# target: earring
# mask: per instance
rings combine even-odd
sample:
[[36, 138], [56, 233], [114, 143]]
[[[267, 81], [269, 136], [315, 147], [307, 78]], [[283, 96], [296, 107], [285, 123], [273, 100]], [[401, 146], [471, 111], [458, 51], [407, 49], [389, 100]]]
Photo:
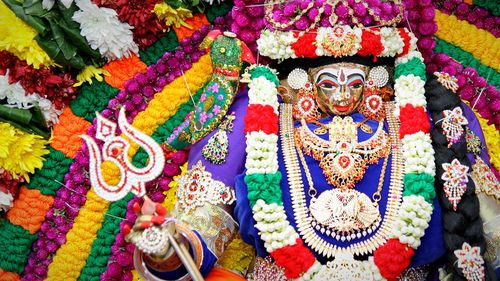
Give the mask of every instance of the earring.
[[382, 97], [378, 94], [376, 90], [372, 88], [369, 88], [364, 90], [364, 100], [361, 105], [359, 111], [362, 114], [367, 118], [377, 121], [382, 121], [385, 117], [385, 110], [384, 103]]
[[297, 120], [303, 119], [307, 122], [312, 122], [320, 119], [321, 115], [318, 109], [316, 98], [317, 94], [315, 88], [308, 81], [303, 88], [299, 90], [297, 96], [297, 100], [292, 109], [293, 117]]

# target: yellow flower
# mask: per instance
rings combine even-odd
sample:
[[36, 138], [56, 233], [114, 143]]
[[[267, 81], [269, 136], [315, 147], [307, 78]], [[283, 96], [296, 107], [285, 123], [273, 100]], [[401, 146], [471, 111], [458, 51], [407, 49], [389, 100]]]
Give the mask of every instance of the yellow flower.
[[181, 174], [176, 176], [175, 175], [173, 179], [169, 184], [169, 190], [168, 190], [164, 192], [165, 196], [165, 198], [162, 204], [167, 210], [169, 213], [173, 211], [177, 199], [176, 195], [178, 184], [178, 179], [186, 173], [187, 169], [187, 163], [185, 163], [181, 168]]
[[176, 9], [172, 8], [172, 7], [165, 3], [160, 3], [155, 5], [153, 11], [157, 16], [161, 20], [165, 20], [166, 26], [170, 26], [174, 25], [177, 28], [184, 26], [188, 28], [193, 28], [183, 20], [187, 19], [193, 17], [193, 16], [190, 10], [180, 7]]
[[100, 82], [104, 80], [103, 79], [102, 75], [109, 76], [110, 74], [108, 71], [101, 68], [97, 68], [92, 65], [90, 65], [85, 67], [77, 76], [77, 81], [79, 81], [72, 86], [76, 87], [80, 86], [84, 83], [87, 82], [91, 84], [92, 84], [92, 78], [96, 78], [96, 80]]
[[34, 173], [36, 168], [40, 169], [43, 165], [43, 155], [50, 153], [46, 148], [48, 142], [38, 135], [29, 134], [15, 128], [7, 123], [0, 123], [0, 166], [11, 173], [14, 177], [23, 176], [29, 183], [29, 173]]
[[18, 18], [16, 16], [1, 0], [0, 3], [0, 28], [0, 46], [0, 50], [3, 50], [11, 52], [19, 58], [26, 61], [29, 65], [33, 65], [34, 69], [38, 69], [42, 66], [49, 66], [54, 65], [54, 63], [44, 50], [40, 48], [38, 44], [33, 38], [38, 34], [35, 30]]

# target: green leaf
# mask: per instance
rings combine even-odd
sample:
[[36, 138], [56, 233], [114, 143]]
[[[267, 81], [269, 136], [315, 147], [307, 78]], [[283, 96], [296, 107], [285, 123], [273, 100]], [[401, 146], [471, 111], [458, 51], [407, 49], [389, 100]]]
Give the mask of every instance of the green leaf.
[[0, 116], [1, 118], [15, 122], [21, 125], [28, 125], [30, 122], [32, 118], [32, 114], [31, 113], [28, 109], [24, 109], [12, 108], [4, 105], [0, 105]]

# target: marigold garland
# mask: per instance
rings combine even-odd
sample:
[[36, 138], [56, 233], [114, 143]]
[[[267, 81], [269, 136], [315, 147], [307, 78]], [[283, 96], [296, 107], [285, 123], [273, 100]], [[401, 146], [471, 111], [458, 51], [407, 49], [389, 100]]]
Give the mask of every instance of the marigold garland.
[[122, 89], [124, 88], [124, 83], [128, 80], [132, 79], [135, 75], [146, 70], [147, 66], [138, 56], [134, 54], [129, 57], [125, 57], [118, 60], [111, 61], [103, 67], [110, 75], [104, 77], [105, 81], [110, 85], [115, 88]]
[[66, 242], [56, 253], [48, 269], [47, 280], [76, 280], [85, 264], [86, 259], [90, 251], [92, 244], [96, 237], [98, 231], [104, 218], [104, 214], [103, 210], [109, 206], [109, 202], [96, 195], [93, 190], [89, 190], [86, 196], [86, 202], [81, 208], [78, 215], [75, 220], [72, 228], [68, 233], [66, 237]]
[[468, 0], [472, 2], [472, 4], [482, 7], [490, 11], [493, 15], [498, 16], [500, 16], [500, 7], [495, 1], [485, 0], [472, 0], [474, 1]]
[[20, 280], [20, 276], [17, 274], [12, 272], [4, 271], [1, 268], [0, 270], [0, 280], [7, 281], [18, 281]]
[[71, 102], [70, 106], [74, 114], [82, 117], [89, 122], [92, 122], [95, 116], [95, 111], [99, 112], [105, 109], [111, 99], [117, 95], [118, 90], [103, 82], [94, 81], [92, 85], [88, 84], [85, 84], [81, 86], [79, 94], [76, 99]]
[[22, 175], [29, 183], [29, 174], [33, 174], [35, 170], [43, 167], [43, 156], [49, 153], [45, 146], [49, 143], [40, 136], [28, 134], [18, 129], [7, 123], [0, 123], [0, 166], [11, 173], [16, 178]]
[[2, 38], [0, 41], [0, 50], [5, 50], [11, 52], [19, 58], [26, 61], [29, 65], [33, 65], [37, 69], [43, 66], [49, 66], [53, 65], [53, 62], [44, 50], [43, 51], [34, 39], [37, 34], [35, 30], [21, 20], [2, 2], [0, 4], [0, 13], [2, 16], [0, 23], [0, 34], [2, 34]]
[[464, 21], [458, 20], [456, 16], [452, 15], [446, 15], [438, 10], [436, 13], [435, 19], [438, 26], [438, 30], [436, 34], [439, 38], [448, 42], [470, 53], [483, 64], [492, 68], [500, 72], [500, 58], [498, 55], [500, 52], [500, 41], [496, 39], [493, 35], [486, 31], [478, 28]]
[[33, 189], [29, 189], [23, 186], [20, 190], [19, 197], [14, 201], [14, 205], [7, 214], [7, 218], [13, 224], [21, 226], [32, 234], [36, 233], [39, 229], [45, 218], [46, 213], [53, 203], [53, 197], [44, 195], [41, 194], [39, 190]]
[[154, 43], [143, 51], [139, 51], [140, 57], [141, 60], [148, 65], [151, 65], [155, 63], [167, 52], [172, 52], [177, 48], [179, 44], [175, 31], [172, 29], [165, 33], [163, 37], [159, 39]]
[[81, 117], [74, 115], [70, 107], [66, 107], [60, 117], [60, 122], [53, 127], [53, 140], [51, 144], [53, 148], [62, 152], [68, 157], [73, 158], [77, 155], [76, 154], [80, 149], [82, 145], [82, 140], [78, 135], [85, 134], [87, 130], [91, 125], [90, 123]]
[[173, 178], [168, 185], [169, 189], [165, 191], [164, 192], [165, 198], [162, 203], [162, 205], [166, 208], [168, 212], [172, 212], [174, 209], [177, 199], [176, 195], [178, 184], [178, 179], [186, 173], [187, 169], [187, 163], [180, 167], [182, 173], [174, 177]]

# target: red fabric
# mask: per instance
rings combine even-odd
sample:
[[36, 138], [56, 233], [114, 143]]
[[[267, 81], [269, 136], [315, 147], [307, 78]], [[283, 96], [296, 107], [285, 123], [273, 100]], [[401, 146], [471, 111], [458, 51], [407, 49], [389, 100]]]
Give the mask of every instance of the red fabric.
[[308, 270], [315, 262], [315, 258], [308, 248], [305, 247], [301, 239], [297, 237], [295, 245], [283, 247], [272, 252], [271, 255], [274, 259], [277, 265], [283, 267], [285, 271], [285, 274], [288, 279], [294, 279], [300, 277], [300, 275]]
[[405, 135], [412, 134], [416, 133], [420, 131], [427, 133], [430, 129], [430, 124], [427, 113], [422, 106], [415, 107], [410, 104], [408, 104], [403, 107], [400, 107], [400, 138], [402, 139]]
[[[294, 43], [291, 46], [295, 53], [297, 57], [313, 58], [317, 57], [316, 52], [316, 47], [314, 43], [316, 39], [316, 33], [314, 32], [310, 32], [312, 33], [307, 33], [303, 35]], [[294, 36], [297, 37], [299, 32], [294, 32]]]
[[245, 134], [255, 131], [262, 131], [267, 134], [278, 134], [278, 116], [270, 105], [252, 104], [247, 108], [247, 114], [244, 119], [245, 123], [245, 128], [244, 130]]
[[374, 262], [378, 268], [382, 276], [389, 281], [396, 281], [400, 274], [410, 265], [410, 261], [415, 251], [410, 247], [401, 243], [400, 243], [398, 239], [389, 239], [386, 244], [378, 248], [374, 253]]
[[362, 32], [361, 48], [358, 52], [359, 55], [364, 56], [370, 56], [370, 55], [374, 56], [374, 60], [384, 49], [384, 48], [381, 41], [381, 37], [379, 34], [379, 29], [377, 28], [373, 28], [369, 29], [363, 29]]
[[409, 34], [408, 34], [404, 28], [399, 28], [399, 32], [403, 40], [404, 44], [403, 51], [399, 56], [403, 56], [407, 54], [409, 51], [411, 38]]

